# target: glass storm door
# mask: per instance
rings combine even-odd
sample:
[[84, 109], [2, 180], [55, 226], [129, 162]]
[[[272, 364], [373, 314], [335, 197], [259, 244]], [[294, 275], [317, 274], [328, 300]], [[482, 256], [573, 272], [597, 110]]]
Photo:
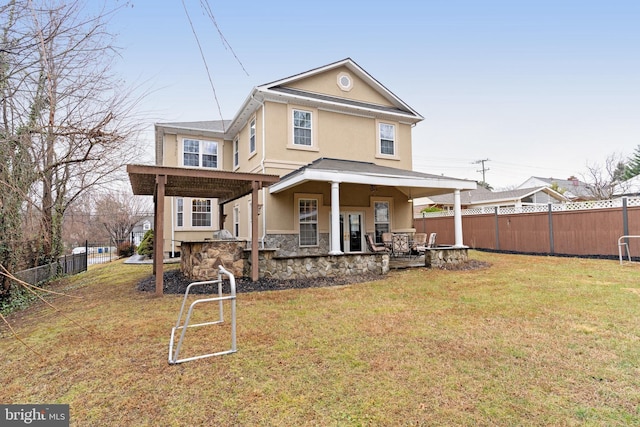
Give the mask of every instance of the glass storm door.
[[346, 252], [363, 252], [363, 234], [362, 230], [363, 224], [362, 220], [363, 216], [361, 212], [344, 212], [340, 214], [340, 230], [342, 238], [341, 241], [341, 251]]

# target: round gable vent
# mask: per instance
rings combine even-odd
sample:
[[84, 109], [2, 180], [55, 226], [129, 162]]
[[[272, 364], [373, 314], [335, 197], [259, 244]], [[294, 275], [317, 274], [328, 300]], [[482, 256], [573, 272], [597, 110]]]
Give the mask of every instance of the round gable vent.
[[345, 91], [349, 91], [352, 89], [353, 85], [353, 81], [350, 75], [344, 72], [342, 72], [338, 74], [337, 81], [338, 86], [341, 90]]

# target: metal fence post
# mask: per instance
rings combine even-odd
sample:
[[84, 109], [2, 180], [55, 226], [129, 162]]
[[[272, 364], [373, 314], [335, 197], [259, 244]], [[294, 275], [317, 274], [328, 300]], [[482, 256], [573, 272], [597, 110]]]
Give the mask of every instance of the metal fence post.
[[548, 215], [549, 229], [550, 249], [550, 254], [554, 254], [554, 243], [553, 226], [552, 209], [552, 205], [550, 202], [548, 205]]
[[497, 205], [495, 208], [494, 206], [495, 212], [495, 230], [496, 246], [496, 250], [500, 250], [499, 228], [499, 217], [498, 219], [499, 208]]
[[[623, 197], [622, 199], [622, 203], [623, 225], [623, 235], [627, 236], [629, 235], [628, 218], [627, 201], [627, 197]], [[629, 240], [628, 238], [625, 238], [625, 243], [627, 244], [627, 248], [628, 248]]]

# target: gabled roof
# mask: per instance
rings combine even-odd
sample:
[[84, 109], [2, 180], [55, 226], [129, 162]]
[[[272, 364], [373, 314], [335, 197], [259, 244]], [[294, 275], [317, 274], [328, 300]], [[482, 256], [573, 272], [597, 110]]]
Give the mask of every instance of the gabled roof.
[[[190, 122], [156, 123], [156, 129], [161, 128], [166, 132], [178, 132], [189, 134], [215, 137], [227, 139], [232, 139], [246, 123], [265, 100], [280, 102], [290, 101], [303, 105], [323, 106], [332, 110], [377, 116], [413, 124], [423, 120], [423, 117], [363, 69], [350, 58], [345, 59], [301, 73], [254, 87], [232, 120], [221, 120]], [[346, 67], [349, 71], [369, 85], [372, 89], [382, 96], [392, 106], [371, 103], [311, 92], [290, 87], [286, 85], [341, 67]], [[158, 142], [158, 134], [155, 141]]]
[[282, 177], [279, 182], [270, 187], [270, 193], [276, 194], [280, 192], [310, 181], [348, 183], [396, 187], [400, 191], [411, 197], [423, 197], [450, 192], [456, 188], [463, 190], [476, 188], [476, 181], [471, 181], [377, 165], [373, 163], [329, 158], [320, 158], [311, 163]]
[[[339, 61], [255, 87], [246, 99], [227, 130], [230, 135], [235, 135], [265, 100], [270, 100], [280, 102], [291, 101], [304, 105], [320, 105], [338, 111], [351, 112], [361, 114], [379, 115], [391, 119], [412, 123], [416, 123], [425, 119], [421, 115], [374, 78], [349, 57]], [[330, 96], [292, 88], [286, 86], [298, 81], [341, 67], [345, 67], [356, 76], [360, 78], [392, 105], [393, 107], [371, 103], [355, 101], [350, 99]]]
[[[461, 205], [472, 205], [496, 203], [502, 203], [516, 201], [530, 196], [538, 192], [543, 192], [558, 200], [564, 201], [568, 200], [563, 195], [547, 187], [542, 186], [536, 187], [495, 192], [482, 188], [476, 190], [461, 192]], [[432, 202], [439, 205], [453, 205], [455, 196], [451, 193], [442, 195], [430, 197]]]
[[[396, 107], [397, 111], [408, 113], [418, 119], [423, 121], [423, 117], [388, 89], [350, 58], [345, 59], [320, 67], [266, 84], [259, 86], [258, 90], [264, 91], [269, 90], [276, 90], [295, 81], [300, 80], [338, 68], [345, 67], [355, 75], [364, 81], [381, 95], [389, 102]], [[375, 104], [366, 104], [370, 106]], [[347, 101], [337, 98], [342, 101]]]
[[555, 184], [560, 189], [564, 190], [571, 199], [580, 198], [592, 198], [593, 196], [589, 189], [589, 185], [577, 179], [569, 179], [547, 178], [533, 176], [528, 179], [521, 186], [529, 181], [534, 180], [538, 182], [543, 183], [550, 187]]

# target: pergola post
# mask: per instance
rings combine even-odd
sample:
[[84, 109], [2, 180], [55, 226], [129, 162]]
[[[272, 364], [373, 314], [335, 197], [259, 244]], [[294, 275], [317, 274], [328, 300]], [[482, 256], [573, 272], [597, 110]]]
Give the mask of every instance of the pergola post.
[[261, 183], [257, 181], [252, 181], [251, 212], [251, 278], [255, 283], [259, 278], [259, 260], [258, 237], [259, 232], [258, 229], [258, 192], [261, 186]]
[[156, 175], [155, 208], [155, 225], [156, 227], [154, 231], [154, 253], [153, 257], [156, 291], [157, 296], [163, 296], [163, 239], [165, 187], [167, 180], [166, 175]]

